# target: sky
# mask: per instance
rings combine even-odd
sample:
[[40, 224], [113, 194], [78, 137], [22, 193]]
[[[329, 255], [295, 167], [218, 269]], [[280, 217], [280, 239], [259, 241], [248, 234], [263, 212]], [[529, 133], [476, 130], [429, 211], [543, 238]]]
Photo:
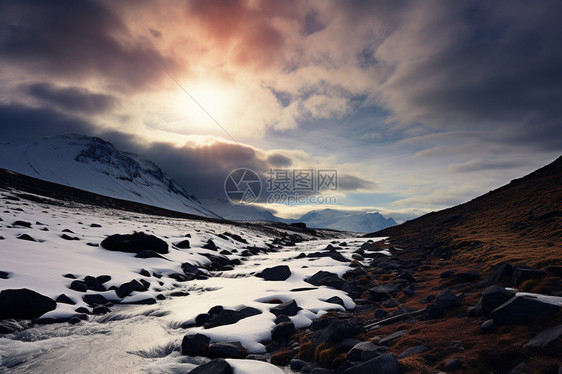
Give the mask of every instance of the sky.
[[224, 198], [224, 181], [231, 171], [242, 167], [254, 170], [265, 180], [268, 170], [337, 170], [337, 189], [304, 193], [307, 198], [330, 196], [329, 203], [275, 204], [264, 195], [256, 202], [286, 217], [296, 217], [312, 209], [335, 208], [377, 211], [401, 221], [427, 212], [462, 203], [522, 176], [556, 159], [562, 151], [562, 100], [562, 1], [269, 1], [261, 0], [201, 1], [75, 1], [0, 1], [0, 136], [3, 140], [74, 133], [101, 137], [123, 150], [139, 153], [159, 164], [169, 175], [201, 199]]

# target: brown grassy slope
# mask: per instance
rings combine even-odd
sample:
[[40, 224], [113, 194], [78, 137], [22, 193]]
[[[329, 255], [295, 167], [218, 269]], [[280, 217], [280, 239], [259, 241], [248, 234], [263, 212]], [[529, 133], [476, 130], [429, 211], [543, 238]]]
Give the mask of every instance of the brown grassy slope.
[[540, 267], [553, 264], [562, 264], [562, 156], [552, 163], [526, 176], [461, 205], [428, 214], [397, 226], [385, 229], [366, 236], [389, 236], [394, 245], [407, 248], [416, 248], [432, 251], [451, 250], [456, 259], [471, 262], [485, 263], [490, 265], [503, 261], [524, 262], [530, 265]]

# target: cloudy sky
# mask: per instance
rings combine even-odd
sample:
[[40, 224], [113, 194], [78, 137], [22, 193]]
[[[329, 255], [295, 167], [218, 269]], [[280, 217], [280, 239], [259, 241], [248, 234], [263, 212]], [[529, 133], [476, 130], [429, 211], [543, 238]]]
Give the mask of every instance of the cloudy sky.
[[[140, 153], [152, 159], [189, 190], [203, 199], [224, 197], [223, 183], [230, 170], [247, 166], [264, 176], [268, 169], [337, 169], [339, 188], [334, 193], [339, 207], [378, 210], [399, 220], [466, 201], [554, 160], [562, 151], [562, 2], [556, 1], [226, 1], [13, 1], [0, 1], [0, 130], [2, 139], [75, 133], [100, 136], [124, 150]], [[269, 205], [285, 216], [298, 215], [312, 206]]]

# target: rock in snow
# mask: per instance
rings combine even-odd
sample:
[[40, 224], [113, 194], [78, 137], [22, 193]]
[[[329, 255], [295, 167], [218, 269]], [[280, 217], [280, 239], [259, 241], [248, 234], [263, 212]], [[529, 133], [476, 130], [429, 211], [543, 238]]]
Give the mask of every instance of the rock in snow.
[[0, 320], [9, 318], [22, 319], [30, 319], [37, 318], [46, 313], [56, 308], [56, 302], [50, 298], [28, 289], [8, 289], [0, 292]]
[[117, 234], [109, 236], [101, 242], [101, 246], [106, 249], [112, 251], [118, 251], [132, 253], [138, 253], [144, 250], [149, 250], [160, 254], [164, 254], [168, 253], [168, 244], [164, 241], [152, 235], [148, 235], [143, 232], [136, 232], [133, 234]]

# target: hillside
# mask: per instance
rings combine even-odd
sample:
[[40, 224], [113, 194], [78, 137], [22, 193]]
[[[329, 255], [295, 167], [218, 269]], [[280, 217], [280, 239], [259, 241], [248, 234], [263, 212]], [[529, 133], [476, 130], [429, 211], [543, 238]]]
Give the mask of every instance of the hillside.
[[526, 176], [463, 204], [444, 210], [427, 214], [414, 220], [367, 235], [368, 236], [389, 236], [393, 244], [399, 247], [454, 254], [460, 260], [471, 262], [483, 262], [491, 265], [507, 260], [514, 262], [525, 262], [538, 267], [562, 263], [562, 156], [550, 164]]

